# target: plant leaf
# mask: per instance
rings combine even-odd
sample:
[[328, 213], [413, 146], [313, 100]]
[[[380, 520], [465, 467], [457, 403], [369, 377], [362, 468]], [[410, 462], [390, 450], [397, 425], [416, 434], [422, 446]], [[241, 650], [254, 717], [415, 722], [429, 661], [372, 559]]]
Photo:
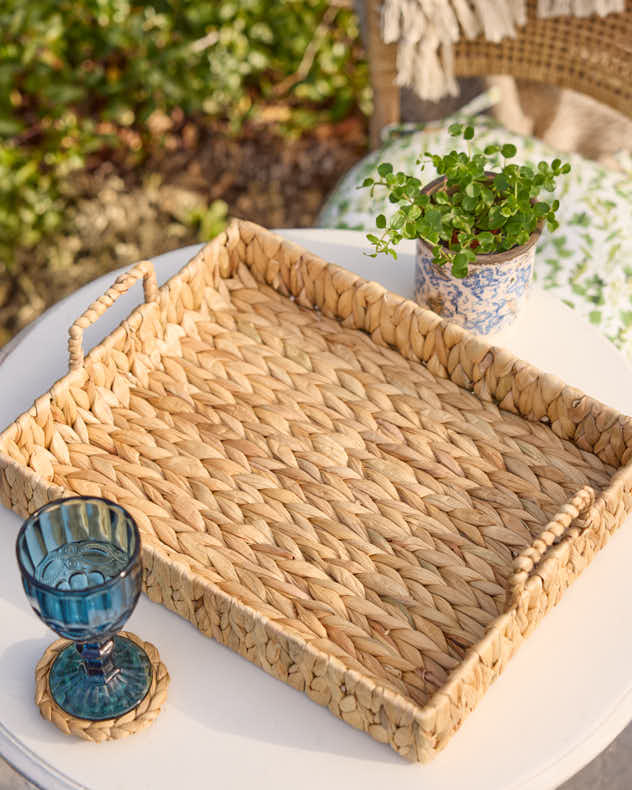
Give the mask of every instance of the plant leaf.
[[459, 252], [454, 257], [452, 262], [451, 271], [454, 276], [460, 279], [464, 278], [468, 272], [468, 256], [463, 252]]
[[549, 205], [545, 202], [539, 202], [535, 204], [534, 208], [536, 216], [541, 217], [545, 216], [549, 211]]
[[500, 193], [508, 188], [509, 184], [507, 177], [504, 174], [500, 173], [494, 177], [494, 186]]
[[406, 215], [404, 211], [400, 209], [392, 216], [390, 223], [390, 227], [394, 229], [398, 229], [402, 227], [406, 221]]

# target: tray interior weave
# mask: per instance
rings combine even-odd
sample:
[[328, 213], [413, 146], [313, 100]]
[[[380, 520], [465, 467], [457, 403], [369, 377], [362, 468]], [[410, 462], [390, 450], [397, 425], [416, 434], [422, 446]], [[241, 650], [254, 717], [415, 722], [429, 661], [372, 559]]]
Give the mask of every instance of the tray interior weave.
[[53, 429], [24, 422], [21, 432], [4, 440], [2, 450], [49, 481], [79, 494], [106, 496], [124, 505], [135, 515], [141, 528], [200, 568], [223, 590], [332, 655], [423, 706], [506, 606], [507, 583], [514, 559], [583, 485], [606, 488], [615, 470], [594, 455], [555, 435], [549, 426], [507, 412], [371, 339], [256, 282], [243, 263], [206, 298], [209, 310], [188, 314], [178, 332], [179, 353], [157, 343], [149, 365], [133, 367], [117, 379], [109, 367], [86, 361], [93, 374], [84, 387], [70, 388], [68, 398], [51, 403]]

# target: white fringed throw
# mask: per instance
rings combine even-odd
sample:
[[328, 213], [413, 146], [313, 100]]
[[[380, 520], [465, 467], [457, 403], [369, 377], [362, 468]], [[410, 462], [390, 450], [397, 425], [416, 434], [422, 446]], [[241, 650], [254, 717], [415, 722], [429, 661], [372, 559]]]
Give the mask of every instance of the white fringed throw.
[[[386, 43], [398, 42], [397, 81], [399, 85], [412, 87], [422, 99], [437, 101], [447, 95], [456, 95], [457, 89], [453, 66], [453, 45], [460, 37], [472, 38], [481, 33], [488, 41], [498, 42], [507, 36], [515, 36], [516, 27], [526, 24], [526, 0], [383, 0], [383, 36]], [[594, 13], [602, 15], [624, 11], [625, 0], [538, 0], [537, 12], [539, 17], [550, 17], [562, 15], [587, 16]]]

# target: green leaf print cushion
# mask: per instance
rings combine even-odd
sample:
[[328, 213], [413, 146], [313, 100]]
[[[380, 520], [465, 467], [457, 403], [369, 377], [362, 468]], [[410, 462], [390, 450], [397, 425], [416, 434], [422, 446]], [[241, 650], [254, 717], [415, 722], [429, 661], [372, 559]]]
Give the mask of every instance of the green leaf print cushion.
[[382, 212], [388, 217], [398, 208], [377, 191], [373, 199], [367, 189], [356, 189], [368, 177], [377, 177], [377, 163], [384, 161], [392, 163], [394, 170], [418, 174], [423, 184], [435, 178], [436, 173], [429, 159], [421, 174], [415, 160], [427, 150], [443, 155], [460, 146], [465, 150], [466, 143], [448, 135], [448, 128], [455, 120], [471, 122], [476, 128], [475, 144], [481, 149], [492, 143], [513, 143], [518, 150], [515, 162], [534, 164], [558, 156], [572, 165], [571, 173], [560, 180], [555, 196], [560, 200], [559, 227], [555, 232], [544, 231], [537, 248], [535, 266], [535, 280], [540, 287], [550, 291], [594, 325], [632, 360], [632, 157], [624, 154], [617, 158], [623, 171], [610, 170], [577, 154], [560, 154], [540, 141], [509, 132], [489, 117], [468, 118], [460, 114], [426, 127], [408, 124], [392, 127], [384, 144], [355, 165], [342, 179], [324, 206], [316, 223], [318, 227], [355, 229], [370, 232], [375, 231], [375, 217]]

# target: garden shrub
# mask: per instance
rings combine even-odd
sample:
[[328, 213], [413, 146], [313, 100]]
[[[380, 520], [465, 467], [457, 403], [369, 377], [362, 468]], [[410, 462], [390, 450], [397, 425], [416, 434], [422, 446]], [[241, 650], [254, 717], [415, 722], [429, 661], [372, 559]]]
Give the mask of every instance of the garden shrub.
[[222, 0], [165, 0], [148, 3], [126, 0], [5, 0], [0, 5], [0, 266], [11, 263], [17, 248], [29, 247], [63, 225], [64, 186], [73, 168], [81, 167], [89, 154], [111, 150], [132, 130], [138, 147], [150, 139], [152, 114], [181, 109], [185, 116], [211, 116], [229, 119], [235, 127], [270, 103], [287, 106], [286, 129], [295, 131], [321, 120], [338, 120], [359, 104], [366, 108], [368, 91], [366, 66], [359, 56], [357, 20], [350, 8], [320, 0]]

